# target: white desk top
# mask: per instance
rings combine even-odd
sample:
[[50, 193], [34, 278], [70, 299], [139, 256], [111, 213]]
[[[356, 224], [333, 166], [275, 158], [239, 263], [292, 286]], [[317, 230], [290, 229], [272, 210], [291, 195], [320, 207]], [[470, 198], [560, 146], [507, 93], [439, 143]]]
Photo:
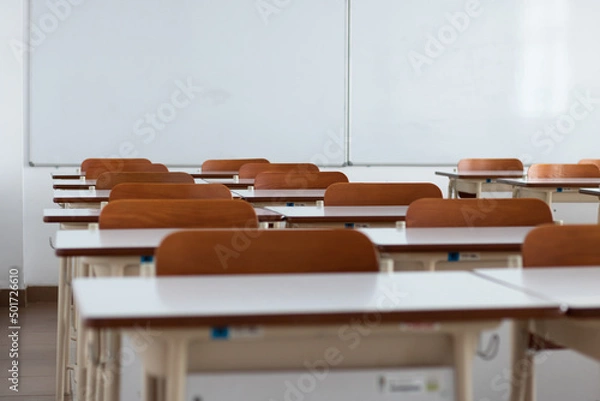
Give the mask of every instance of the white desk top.
[[238, 195], [245, 200], [258, 202], [263, 201], [271, 202], [278, 201], [284, 202], [289, 201], [310, 201], [323, 200], [325, 191], [324, 189], [306, 189], [292, 190], [286, 189], [284, 190], [233, 190], [232, 192]]
[[74, 283], [74, 296], [85, 325], [95, 327], [132, 327], [148, 323], [157, 327], [222, 325], [235, 324], [316, 324], [347, 323], [351, 318], [362, 317], [368, 313], [379, 313], [383, 322], [492, 320], [501, 318], [552, 317], [560, 316], [559, 304], [493, 282], [466, 272], [411, 272], [390, 274], [378, 273], [346, 274], [199, 276], [148, 278], [77, 279]]
[[531, 294], [563, 303], [569, 307], [568, 314], [576, 316], [591, 316], [600, 317], [600, 267], [569, 267], [565, 268], [494, 269], [487, 269], [477, 270], [476, 273], [481, 276], [516, 289], [525, 290]]
[[524, 170], [480, 170], [476, 171], [436, 171], [435, 173], [436, 175], [445, 176], [451, 178], [469, 179], [478, 180], [490, 178], [498, 178], [519, 177], [523, 177], [524, 173]]
[[53, 199], [54, 203], [98, 203], [104, 201], [108, 201], [110, 190], [79, 190], [75, 189], [71, 190], [66, 190], [58, 189], [53, 191]]
[[53, 244], [57, 256], [107, 256], [130, 255], [134, 256], [149, 255], [153, 255], [155, 249], [160, 243], [164, 237], [173, 232], [182, 230], [180, 229], [125, 229], [97, 230], [83, 229], [81, 230], [61, 230], [55, 233]]
[[362, 228], [358, 230], [367, 235], [380, 251], [385, 252], [443, 251], [515, 251], [520, 252], [521, 245], [526, 235], [534, 227], [445, 227], [443, 228], [408, 228], [404, 229], [390, 228]]
[[271, 206], [266, 208], [285, 216], [288, 221], [354, 221], [401, 221], [405, 220], [406, 212], [409, 206], [327, 206], [323, 207], [311, 206], [288, 207], [284, 206]]
[[497, 182], [515, 186], [539, 188], [539, 187], [546, 188], [551, 188], [556, 187], [560, 188], [577, 187], [588, 187], [600, 185], [600, 178], [552, 178], [540, 179], [542, 178], [535, 179], [523, 178], [519, 179], [511, 178], [499, 178]]

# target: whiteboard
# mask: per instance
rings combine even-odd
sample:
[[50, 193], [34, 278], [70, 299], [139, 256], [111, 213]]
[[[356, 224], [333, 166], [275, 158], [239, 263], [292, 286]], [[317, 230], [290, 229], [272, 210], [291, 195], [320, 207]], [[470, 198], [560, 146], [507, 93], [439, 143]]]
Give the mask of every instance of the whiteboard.
[[574, 162], [585, 157], [597, 158], [600, 139], [600, 52], [596, 51], [600, 28], [597, 18], [600, 13], [600, 1], [590, 0], [351, 0], [350, 81], [350, 160], [356, 164], [452, 164], [465, 157], [518, 157], [524, 162]]
[[137, 156], [172, 165], [197, 165], [207, 158], [242, 157], [265, 157], [273, 161], [310, 161], [323, 165], [341, 165], [345, 159], [346, 0], [105, 0], [99, 1], [65, 0], [57, 2], [31, 0], [30, 16], [32, 43], [30, 55], [30, 162], [35, 165], [79, 164], [86, 157]]

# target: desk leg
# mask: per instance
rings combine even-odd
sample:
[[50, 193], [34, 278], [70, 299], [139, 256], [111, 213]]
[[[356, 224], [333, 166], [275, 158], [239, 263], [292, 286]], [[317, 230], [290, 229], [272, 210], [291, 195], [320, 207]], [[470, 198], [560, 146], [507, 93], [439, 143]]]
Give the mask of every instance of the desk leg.
[[482, 182], [480, 181], [479, 180], [476, 184], [477, 188], [476, 189], [476, 198], [481, 198], [482, 196]]
[[529, 325], [527, 321], [516, 321], [513, 323], [512, 336], [512, 358], [511, 362], [512, 370], [511, 376], [512, 380], [511, 396], [510, 401], [521, 401], [528, 400], [532, 401], [533, 389], [533, 356], [528, 352], [529, 338]]
[[60, 257], [58, 292], [57, 321], [57, 344], [56, 367], [56, 401], [63, 401], [64, 397], [66, 364], [65, 359], [66, 350], [68, 345], [67, 332], [65, 329], [69, 324], [66, 318], [67, 300], [67, 286], [66, 282], [68, 266], [68, 260], [64, 257]]
[[107, 344], [107, 349], [106, 347], [107, 357], [104, 369], [104, 401], [115, 401], [119, 399], [120, 383], [120, 360], [121, 340], [121, 336], [120, 332], [108, 331], [105, 333]]
[[455, 370], [456, 400], [467, 401], [473, 401], [473, 394], [472, 390], [473, 386], [472, 380], [473, 372], [472, 368], [474, 355], [477, 347], [477, 341], [479, 333], [469, 330], [454, 333], [454, 358]]
[[[96, 391], [97, 388], [96, 383], [99, 359], [98, 340], [99, 342], [97, 330], [86, 330], [82, 335], [82, 340], [86, 341], [87, 347], [86, 357], [85, 361], [86, 365], [86, 378], [85, 399], [78, 393], [78, 399], [82, 401], [95, 401]], [[82, 325], [80, 329], [84, 329]]]
[[456, 193], [455, 188], [455, 180], [451, 178], [449, 179], [448, 190], [448, 199], [450, 199], [454, 198]]
[[188, 343], [186, 339], [178, 338], [171, 338], [167, 345], [167, 361], [166, 395], [166, 399], [170, 401], [184, 401], [186, 384], [187, 362], [187, 353]]

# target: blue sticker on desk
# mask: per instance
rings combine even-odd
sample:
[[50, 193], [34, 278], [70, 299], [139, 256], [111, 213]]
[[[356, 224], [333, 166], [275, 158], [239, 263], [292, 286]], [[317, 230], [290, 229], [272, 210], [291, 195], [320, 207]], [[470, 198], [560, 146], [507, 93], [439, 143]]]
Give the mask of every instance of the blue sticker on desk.
[[448, 262], [456, 262], [460, 260], [460, 253], [458, 252], [449, 252], [448, 255]]
[[487, 180], [486, 178], [486, 183], [491, 183], [492, 181], [492, 180], [488, 178]]
[[563, 188], [557, 188], [557, 192], [563, 192]]
[[345, 223], [344, 226], [346, 228], [353, 228], [355, 227], [354, 223]]
[[142, 264], [143, 263], [152, 263], [153, 261], [153, 257], [152, 255], [148, 256], [147, 255], [145, 256], [141, 256], [140, 260]]
[[287, 201], [286, 206], [291, 207], [295, 206], [294, 205], [294, 202], [288, 202]]
[[225, 326], [226, 327], [213, 327], [211, 330], [211, 339], [216, 340], [225, 340], [229, 338], [229, 328]]

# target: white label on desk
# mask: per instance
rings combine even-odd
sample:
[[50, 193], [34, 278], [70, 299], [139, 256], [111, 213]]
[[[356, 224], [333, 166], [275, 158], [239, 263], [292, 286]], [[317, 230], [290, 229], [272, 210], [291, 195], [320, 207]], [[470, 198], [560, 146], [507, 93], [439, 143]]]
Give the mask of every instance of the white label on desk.
[[478, 253], [460, 253], [459, 256], [459, 260], [462, 261], [475, 261], [480, 260], [480, 254]]
[[264, 328], [261, 326], [231, 326], [229, 334], [230, 334], [230, 339], [240, 339], [255, 338], [259, 338], [264, 336]]

